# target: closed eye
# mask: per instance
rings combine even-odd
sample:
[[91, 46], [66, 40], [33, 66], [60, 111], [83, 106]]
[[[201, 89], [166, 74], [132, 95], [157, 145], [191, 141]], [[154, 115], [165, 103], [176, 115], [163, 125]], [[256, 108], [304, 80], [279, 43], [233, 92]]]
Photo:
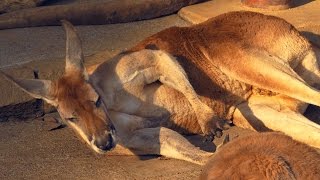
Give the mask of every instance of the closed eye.
[[79, 118], [73, 117], [69, 118], [66, 118], [66, 120], [70, 121], [75, 123], [78, 119]]
[[101, 98], [100, 95], [95, 103], [95, 105], [98, 109], [101, 105]]
[[76, 111], [75, 113], [74, 111], [72, 114], [72, 117], [66, 118], [65, 119], [72, 122], [76, 122], [78, 120], [77, 115]]

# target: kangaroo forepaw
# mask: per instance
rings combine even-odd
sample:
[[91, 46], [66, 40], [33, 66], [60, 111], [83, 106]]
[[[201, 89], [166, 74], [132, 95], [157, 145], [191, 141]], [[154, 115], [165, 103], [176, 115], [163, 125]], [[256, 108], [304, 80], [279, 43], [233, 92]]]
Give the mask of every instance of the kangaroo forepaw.
[[200, 125], [204, 134], [205, 138], [205, 141], [213, 141], [215, 136], [219, 138], [222, 137], [223, 133], [222, 131], [230, 128], [228, 121], [226, 121], [217, 117], [218, 116], [213, 116], [215, 117], [205, 120], [205, 122], [200, 123]]

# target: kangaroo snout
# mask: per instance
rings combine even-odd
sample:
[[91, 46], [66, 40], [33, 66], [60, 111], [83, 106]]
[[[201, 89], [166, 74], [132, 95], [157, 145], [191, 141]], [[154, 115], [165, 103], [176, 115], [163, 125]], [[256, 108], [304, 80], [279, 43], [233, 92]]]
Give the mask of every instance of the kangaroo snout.
[[93, 137], [92, 142], [92, 144], [98, 148], [99, 149], [99, 153], [103, 153], [110, 150], [114, 148], [116, 144], [115, 141], [114, 137], [111, 133], [107, 132], [104, 135], [96, 137]]

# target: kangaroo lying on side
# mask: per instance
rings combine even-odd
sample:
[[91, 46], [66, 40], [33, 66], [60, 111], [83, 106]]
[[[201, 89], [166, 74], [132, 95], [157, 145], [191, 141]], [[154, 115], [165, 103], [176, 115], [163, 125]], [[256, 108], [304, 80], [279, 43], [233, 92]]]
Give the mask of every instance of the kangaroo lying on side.
[[173, 27], [162, 31], [142, 41], [131, 49], [87, 70], [83, 65], [83, 56], [80, 41], [72, 25], [64, 20], [63, 24], [67, 34], [65, 75], [57, 81], [16, 79], [6, 74], [6, 76], [31, 95], [45, 100], [56, 107], [61, 116], [91, 148], [100, 153], [111, 150], [117, 142], [137, 154], [157, 154], [188, 161], [199, 164], [204, 164], [212, 154], [198, 149], [188, 142], [180, 133], [202, 133], [209, 136], [220, 136], [221, 130], [227, 128], [227, 121], [232, 121], [237, 126], [259, 130], [272, 130], [281, 131], [299, 141], [306, 143], [311, 146], [320, 148], [320, 126], [310, 121], [302, 115], [309, 103], [320, 106], [320, 92], [314, 88], [320, 81], [320, 73], [317, 62], [316, 56], [320, 54], [318, 49], [314, 47], [291, 25], [282, 19], [253, 12], [232, 12], [218, 16], [203, 23], [189, 27]]
[[206, 180], [213, 179], [217, 179], [221, 180], [228, 179], [277, 179], [282, 180], [287, 179], [316, 180], [320, 179], [320, 154], [310, 147], [305, 144], [298, 142], [287, 136], [281, 133], [272, 132], [268, 133], [253, 134], [238, 138], [218, 149], [215, 155], [205, 167], [200, 179]]

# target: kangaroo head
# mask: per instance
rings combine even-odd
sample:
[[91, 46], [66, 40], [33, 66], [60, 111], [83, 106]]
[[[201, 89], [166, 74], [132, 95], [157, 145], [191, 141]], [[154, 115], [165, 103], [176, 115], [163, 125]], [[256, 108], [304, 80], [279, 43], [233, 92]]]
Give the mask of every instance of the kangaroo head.
[[94, 150], [99, 153], [105, 152], [111, 149], [115, 146], [115, 130], [108, 116], [106, 108], [96, 92], [88, 82], [88, 75], [83, 64], [83, 54], [80, 40], [72, 24], [66, 21], [62, 21], [62, 23], [67, 35], [66, 42], [66, 63], [64, 75], [59, 79], [55, 81], [34, 79], [20, 79], [14, 78], [9, 75], [5, 74], [6, 77], [32, 96], [36, 98], [40, 98], [56, 107], [63, 121], [70, 127]]

